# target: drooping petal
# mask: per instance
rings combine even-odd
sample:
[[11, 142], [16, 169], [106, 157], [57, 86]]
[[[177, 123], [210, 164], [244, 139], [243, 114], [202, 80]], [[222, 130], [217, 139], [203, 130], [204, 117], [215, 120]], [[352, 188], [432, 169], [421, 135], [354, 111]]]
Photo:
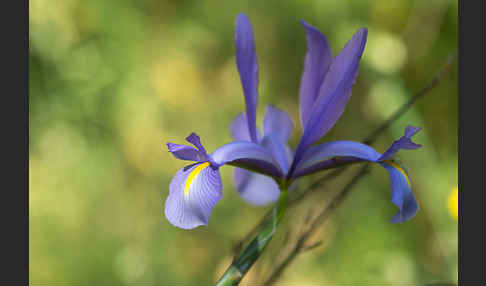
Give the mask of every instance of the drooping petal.
[[242, 141], [236, 141], [224, 145], [215, 150], [210, 156], [210, 158], [212, 165], [218, 167], [227, 164], [251, 170], [256, 172], [275, 177], [282, 177], [283, 173], [279, 165], [274, 159], [271, 153], [263, 147], [255, 143]]
[[248, 18], [245, 14], [239, 14], [236, 19], [235, 28], [236, 63], [243, 89], [245, 98], [247, 119], [249, 128], [250, 137], [253, 142], [257, 143], [258, 141], [256, 127], [256, 110], [258, 99], [258, 68], [256, 51], [252, 27]]
[[387, 160], [379, 164], [381, 164], [388, 172], [390, 177], [391, 185], [392, 196], [392, 201], [400, 210], [391, 218], [390, 223], [401, 223], [411, 219], [415, 216], [419, 208], [416, 200], [411, 190], [411, 185], [410, 180], [407, 173], [401, 166], [396, 163], [392, 161]]
[[293, 124], [291, 119], [288, 113], [275, 107], [271, 105], [267, 105], [266, 108], [263, 125], [264, 135], [266, 136], [271, 135], [275, 137], [280, 139], [282, 142], [286, 143], [289, 139], [292, 133], [293, 128]]
[[357, 74], [359, 61], [363, 52], [367, 36], [367, 29], [360, 29], [345, 46], [334, 60], [331, 65], [322, 85], [319, 90], [319, 95], [315, 102], [310, 116], [306, 124], [306, 128], [297, 148], [294, 162], [291, 171], [292, 172], [296, 165], [301, 159], [304, 152], [313, 144], [328, 132], [342, 113], [351, 94], [351, 88], [355, 81]]
[[393, 142], [393, 143], [389, 149], [381, 156], [379, 160], [387, 160], [394, 156], [398, 150], [403, 149], [417, 149], [421, 147], [421, 145], [416, 143], [412, 142], [411, 137], [421, 130], [421, 127], [407, 126], [405, 130], [405, 134], [399, 139]]
[[215, 205], [222, 197], [222, 185], [218, 169], [214, 170], [207, 161], [204, 163], [196, 164], [189, 168], [184, 168], [178, 171], [170, 183], [170, 191], [165, 203], [165, 215], [169, 222], [175, 226], [184, 229], [192, 229], [201, 225], [208, 225], [209, 218], [212, 210]]
[[204, 155], [200, 151], [195, 148], [191, 146], [181, 145], [173, 143], [167, 143], [168, 148], [175, 158], [183, 160], [198, 161], [203, 161], [204, 159]]
[[358, 159], [362, 161], [369, 161], [376, 162], [380, 157], [382, 155], [369, 146], [358, 142], [350, 141], [331, 141], [311, 147], [304, 155], [302, 159], [297, 166], [295, 171], [292, 177], [297, 177], [317, 172], [324, 169], [333, 161], [328, 161], [334, 157], [349, 157]]
[[300, 110], [300, 116], [302, 129], [305, 130], [306, 123], [310, 115], [315, 101], [318, 95], [319, 89], [332, 62], [332, 52], [325, 36], [320, 33], [318, 29], [308, 24], [304, 21], [300, 21], [306, 32], [307, 50], [305, 58], [304, 67], [300, 85], [300, 94], [299, 98]]
[[[411, 137], [417, 133], [422, 128], [410, 126], [407, 126], [405, 130], [405, 135], [393, 142], [393, 143], [384, 154], [380, 154], [371, 147], [362, 143], [351, 141], [338, 141], [328, 142], [311, 147], [303, 156], [292, 175], [294, 178], [313, 173], [329, 168], [341, 163], [347, 163], [360, 161], [365, 161], [378, 162], [390, 159], [399, 149], [416, 149], [422, 146], [411, 141]], [[333, 157], [344, 157], [337, 160]]]
[[275, 202], [278, 198], [280, 194], [279, 188], [276, 182], [271, 178], [267, 176], [248, 171], [244, 169], [239, 168], [235, 168], [233, 177], [235, 186], [237, 190], [241, 197], [251, 204], [260, 206], [261, 205], [266, 205]]
[[[392, 202], [399, 207], [399, 212], [392, 217], [391, 222], [393, 223], [406, 221], [413, 217], [418, 210], [418, 206], [414, 196], [411, 190], [410, 180], [404, 168], [395, 162], [387, 159], [383, 160], [384, 155], [379, 154], [371, 147], [361, 143], [350, 141], [336, 141], [334, 142], [328, 142], [311, 148], [304, 154], [303, 158], [297, 166], [291, 178], [295, 178], [339, 165], [362, 161], [368, 161], [378, 163], [386, 169], [390, 176], [392, 191]], [[388, 150], [393, 150], [387, 153], [392, 155], [400, 149], [415, 149], [421, 146], [412, 142], [410, 137], [417, 133], [420, 129], [415, 127], [407, 127], [404, 136], [398, 140], [394, 142]]]

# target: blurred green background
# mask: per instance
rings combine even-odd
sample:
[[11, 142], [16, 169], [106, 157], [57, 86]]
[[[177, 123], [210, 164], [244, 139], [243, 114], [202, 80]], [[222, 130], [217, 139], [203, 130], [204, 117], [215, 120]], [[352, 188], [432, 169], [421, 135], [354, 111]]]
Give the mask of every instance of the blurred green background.
[[[353, 94], [343, 115], [325, 139], [362, 140], [388, 116], [429, 81], [457, 46], [457, 1], [360, 0], [300, 1], [224, 1], [30, 0], [29, 101], [30, 105], [29, 278], [32, 285], [212, 285], [230, 261], [233, 244], [246, 233], [270, 207], [251, 207], [239, 197], [232, 184], [232, 167], [222, 168], [223, 198], [213, 211], [209, 226], [186, 231], [173, 227], [164, 217], [163, 208], [171, 177], [186, 164], [167, 153], [165, 142], [183, 143], [189, 132], [198, 132], [208, 152], [230, 141], [229, 124], [244, 108], [243, 95], [235, 63], [233, 37], [236, 13], [247, 12], [253, 24], [260, 69], [258, 121], [261, 122], [265, 104], [270, 103], [289, 112], [296, 124], [290, 144], [295, 147], [301, 134], [298, 111], [298, 91], [306, 47], [304, 30], [297, 21], [304, 18], [327, 36], [335, 55], [359, 27], [369, 28], [368, 39]], [[397, 208], [391, 203], [388, 174], [377, 165], [361, 182], [316, 236], [326, 243], [299, 256], [276, 285], [424, 285], [439, 281], [457, 282], [457, 217], [449, 210], [451, 195], [457, 186], [457, 68], [455, 63], [437, 86], [380, 137], [374, 146], [381, 153], [395, 139], [401, 136], [407, 124], [424, 127], [414, 140], [424, 146], [417, 151], [403, 151], [398, 155], [407, 168], [421, 209], [414, 219], [401, 225], [387, 223]], [[242, 284], [256, 285], [271, 267], [278, 249], [286, 245], [276, 238], [267, 252]], [[298, 227], [298, 209], [288, 214], [289, 228]], [[351, 177], [349, 173], [328, 188], [337, 190]], [[305, 185], [320, 176], [315, 175], [301, 181]], [[325, 206], [327, 195], [313, 202]]]

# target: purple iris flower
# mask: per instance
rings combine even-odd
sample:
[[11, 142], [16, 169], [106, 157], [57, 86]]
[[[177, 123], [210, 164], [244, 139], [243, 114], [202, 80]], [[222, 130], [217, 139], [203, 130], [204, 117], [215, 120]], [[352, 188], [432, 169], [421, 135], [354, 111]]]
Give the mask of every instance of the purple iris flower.
[[400, 209], [391, 219], [392, 223], [403, 222], [412, 218], [418, 210], [418, 205], [412, 192], [410, 179], [405, 169], [392, 158], [399, 149], [418, 149], [421, 145], [412, 142], [410, 138], [421, 129], [410, 125], [406, 128], [404, 136], [394, 142], [382, 155], [368, 145], [351, 141], [336, 141], [313, 145], [332, 128], [344, 110], [358, 73], [358, 65], [366, 43], [367, 29], [358, 30], [337, 56], [333, 57], [326, 37], [314, 27], [302, 21], [306, 34], [307, 47], [300, 89], [300, 122], [303, 128], [303, 135], [294, 153], [287, 144], [293, 129], [292, 121], [287, 113], [272, 106], [267, 106], [263, 123], [263, 135], [256, 125], [256, 111], [258, 99], [258, 67], [253, 32], [249, 19], [245, 14], [239, 14], [236, 21], [235, 34], [236, 62], [242, 85], [246, 104], [246, 112], [238, 115], [231, 124], [231, 131], [234, 142], [221, 146], [209, 155], [202, 145], [198, 136], [193, 133], [185, 139], [195, 147], [168, 143], [169, 150], [176, 158], [195, 162], [178, 171], [170, 183], [170, 192], [165, 204], [165, 215], [171, 224], [184, 229], [191, 229], [201, 225], [207, 225], [212, 209], [222, 197], [222, 184], [218, 169], [225, 164], [235, 166], [234, 179], [237, 190], [244, 199], [253, 205], [262, 205], [277, 201], [281, 188], [287, 188], [298, 178], [343, 164], [366, 161], [378, 163], [388, 171], [391, 182], [392, 202]]

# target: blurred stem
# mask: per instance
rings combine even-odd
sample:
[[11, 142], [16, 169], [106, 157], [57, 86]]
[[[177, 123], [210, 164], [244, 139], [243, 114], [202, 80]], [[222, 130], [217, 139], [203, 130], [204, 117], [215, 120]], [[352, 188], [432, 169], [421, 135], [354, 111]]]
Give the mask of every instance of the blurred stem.
[[260, 231], [257, 235], [250, 243], [240, 256], [234, 260], [230, 266], [229, 266], [216, 285], [221, 286], [238, 285], [244, 276], [260, 256], [267, 245], [275, 233], [286, 211], [288, 203], [288, 193], [286, 187], [281, 190], [279, 198], [276, 204], [273, 208], [269, 217], [265, 221]]

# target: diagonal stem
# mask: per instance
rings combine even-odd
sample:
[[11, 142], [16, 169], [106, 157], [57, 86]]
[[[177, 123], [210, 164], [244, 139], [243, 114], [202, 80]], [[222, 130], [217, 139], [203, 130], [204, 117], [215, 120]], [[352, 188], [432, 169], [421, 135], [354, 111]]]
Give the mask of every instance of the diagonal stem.
[[283, 189], [280, 194], [277, 204], [272, 208], [270, 216], [265, 221], [257, 236], [252, 240], [248, 246], [239, 257], [235, 259], [222, 276], [216, 285], [221, 286], [238, 285], [241, 280], [247, 272], [260, 256], [277, 230], [277, 228], [280, 223], [288, 205], [288, 194], [287, 189]]
[[401, 117], [404, 113], [410, 109], [416, 101], [425, 95], [435, 87], [437, 86], [442, 78], [450, 69], [457, 56], [457, 51], [453, 51], [449, 56], [445, 62], [439, 70], [429, 82], [417, 93], [404, 104], [396, 111], [384, 122], [377, 128], [368, 136], [362, 142], [369, 145], [373, 143], [379, 135], [380, 135], [394, 122]]

